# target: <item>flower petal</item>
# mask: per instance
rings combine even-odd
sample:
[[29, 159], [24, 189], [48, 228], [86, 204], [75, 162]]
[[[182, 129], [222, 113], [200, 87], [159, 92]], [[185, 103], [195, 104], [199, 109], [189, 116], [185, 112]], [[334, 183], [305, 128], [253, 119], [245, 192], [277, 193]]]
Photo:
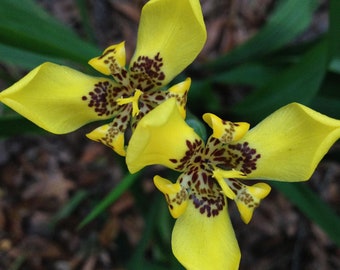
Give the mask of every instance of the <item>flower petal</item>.
[[0, 93], [0, 101], [7, 105], [17, 112], [47, 131], [58, 134], [70, 132], [92, 121], [106, 119], [110, 118], [116, 109], [116, 105], [111, 96], [115, 95], [114, 90], [115, 83], [107, 79], [91, 77], [70, 68], [50, 63], [44, 63], [33, 70], [20, 80], [9, 88]]
[[126, 63], [125, 54], [125, 41], [118, 44], [112, 45], [105, 50], [101, 56], [93, 58], [87, 63], [98, 71], [106, 75], [112, 75], [116, 81], [123, 84], [123, 85], [127, 85], [128, 81], [128, 76], [127, 71], [125, 68], [125, 61]]
[[241, 172], [233, 170], [228, 170], [228, 171], [217, 168], [215, 168], [213, 172], [213, 176], [219, 184], [224, 194], [224, 195], [233, 200], [234, 200], [236, 196], [236, 192], [233, 191], [224, 179], [234, 177], [240, 178], [244, 178], [244, 174], [241, 173]]
[[138, 78], [147, 76], [154, 79], [153, 85], [166, 85], [178, 74], [194, 60], [203, 47], [206, 39], [206, 31], [201, 10], [200, 4], [198, 0], [154, 0], [148, 2], [143, 8], [140, 21], [136, 50], [130, 64], [131, 74], [135, 74]]
[[165, 195], [169, 209], [169, 210], [171, 214], [174, 218], [177, 218], [184, 213], [188, 205], [188, 193], [185, 188], [181, 187], [181, 186], [178, 182], [174, 183], [173, 183], [168, 180], [157, 175], [154, 178], [154, 183], [157, 188]]
[[110, 124], [107, 124], [99, 127], [94, 130], [86, 135], [89, 139], [99, 142], [100, 142], [111, 148], [118, 154], [122, 156], [126, 156], [124, 138], [124, 134], [126, 127], [122, 130], [118, 127], [113, 124], [117, 122], [118, 121], [115, 121]]
[[173, 252], [176, 257], [186, 269], [191, 270], [234, 270], [238, 269], [241, 255], [238, 245], [230, 220], [226, 206], [217, 216], [209, 217], [199, 212], [192, 203], [189, 203], [186, 210], [176, 221], [172, 236], [172, 246]]
[[178, 108], [183, 118], [187, 117], [186, 116], [186, 111], [187, 95], [191, 84], [191, 80], [192, 79], [188, 78], [186, 80], [177, 84], [168, 89], [167, 94], [168, 98], [174, 97], [175, 98], [176, 98]]
[[217, 116], [211, 113], [205, 113], [203, 116], [203, 120], [213, 129], [213, 133], [212, 135], [213, 137], [218, 139], [223, 143], [230, 143], [239, 140], [248, 132], [249, 128], [249, 124], [244, 122], [233, 123], [233, 122], [223, 120]]
[[186, 114], [185, 106], [186, 107], [187, 96], [191, 83], [191, 79], [187, 78], [186, 80], [175, 85], [170, 88], [166, 91], [159, 89], [148, 91], [143, 93], [139, 100], [139, 106], [140, 106], [138, 115], [132, 118], [132, 128], [134, 129], [137, 125], [141, 118], [142, 118], [150, 111], [166, 100], [171, 98], [175, 98], [177, 103], [178, 109], [183, 118], [185, 118]]
[[235, 169], [246, 173], [248, 178], [266, 179], [286, 181], [303, 181], [309, 179], [320, 161], [332, 145], [340, 136], [340, 121], [326, 116], [298, 103], [291, 103], [275, 112], [260, 123], [254, 128], [250, 130], [238, 144], [234, 145], [228, 145], [233, 149], [229, 150], [240, 157], [242, 161], [235, 165]]
[[129, 171], [133, 173], [148, 165], [158, 164], [163, 165], [169, 168], [175, 169], [177, 165], [173, 160], [179, 160], [183, 158], [188, 148], [188, 144], [193, 141], [200, 139], [193, 129], [186, 124], [177, 107], [175, 98], [171, 98], [155, 108], [140, 120], [130, 140], [127, 150], [126, 161]]
[[268, 184], [264, 183], [257, 183], [251, 186], [246, 185], [236, 179], [225, 179], [229, 187], [231, 187], [236, 196], [234, 200], [241, 215], [242, 220], [247, 224], [249, 223], [253, 215], [254, 210], [258, 207], [261, 200], [267, 196], [270, 192], [271, 188]]

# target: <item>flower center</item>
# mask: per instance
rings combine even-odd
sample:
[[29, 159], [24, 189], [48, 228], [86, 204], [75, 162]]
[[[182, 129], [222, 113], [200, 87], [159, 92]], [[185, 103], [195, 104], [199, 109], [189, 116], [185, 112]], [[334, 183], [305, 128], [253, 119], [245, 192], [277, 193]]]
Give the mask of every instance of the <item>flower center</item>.
[[134, 116], [138, 115], [140, 110], [139, 111], [138, 103], [140, 96], [144, 93], [141, 91], [142, 90], [136, 89], [133, 96], [125, 98], [121, 97], [116, 100], [118, 105], [122, 105], [130, 103], [132, 103], [132, 116]]

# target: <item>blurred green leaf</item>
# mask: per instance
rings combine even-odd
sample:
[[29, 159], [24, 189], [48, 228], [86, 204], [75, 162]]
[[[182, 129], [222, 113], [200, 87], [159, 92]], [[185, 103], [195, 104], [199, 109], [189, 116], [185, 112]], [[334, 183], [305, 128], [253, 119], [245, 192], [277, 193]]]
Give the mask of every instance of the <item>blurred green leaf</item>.
[[340, 75], [336, 73], [330, 72], [328, 72], [321, 86], [321, 94], [325, 96], [334, 98], [335, 99], [340, 99], [339, 83], [340, 79]]
[[16, 135], [30, 133], [46, 134], [48, 133], [25, 118], [19, 115], [15, 114], [16, 115], [0, 116], [0, 138], [3, 137], [10, 137]]
[[302, 0], [298, 1], [294, 0], [287, 0], [283, 1], [280, 1], [273, 14], [268, 19], [267, 23], [256, 35], [247, 42], [236, 48], [224, 56], [219, 58], [208, 64], [208, 68], [219, 69], [224, 69], [224, 68], [239, 62], [262, 56], [282, 47], [292, 40], [309, 26], [312, 18], [313, 12], [317, 6], [318, 2], [314, 0]]
[[81, 23], [84, 29], [85, 35], [86, 33], [87, 40], [89, 40], [93, 42], [95, 42], [95, 35], [92, 28], [91, 23], [90, 9], [88, 7], [88, 0], [76, 0], [76, 2], [79, 12], [81, 19]]
[[329, 46], [330, 69], [330, 70], [334, 72], [340, 73], [340, 26], [340, 15], [339, 17], [340, 11], [340, 1], [338, 0], [331, 0], [330, 2], [329, 15], [329, 30], [328, 34]]
[[[152, 246], [153, 244], [152, 250], [154, 254], [157, 250], [162, 253], [161, 247], [159, 242], [155, 240], [155, 234], [159, 228], [160, 224], [159, 224], [162, 213], [159, 212], [161, 211], [165, 212], [164, 209], [167, 209], [166, 213], [170, 216], [167, 207], [166, 203], [164, 203], [164, 196], [159, 193], [153, 199], [151, 203], [149, 203], [148, 211], [145, 217], [145, 228], [142, 237], [128, 263], [127, 268], [132, 270], [137, 269], [172, 270], [182, 270], [184, 269], [175, 258], [173, 254], [170, 253], [171, 229], [168, 232], [168, 247], [165, 252], [165, 256], [156, 256], [156, 254], [152, 255], [158, 257], [163, 257], [164, 261], [158, 258], [157, 263], [153, 262], [149, 262], [145, 257], [145, 255], [151, 242]], [[164, 224], [168, 230], [169, 228], [169, 224]]]
[[100, 214], [116, 200], [130, 187], [139, 176], [139, 172], [134, 174], [127, 174], [115, 188], [102, 200], [95, 207], [86, 217], [83, 221], [79, 224], [78, 229], [82, 228], [94, 219]]
[[219, 100], [215, 90], [217, 90], [212, 88], [211, 80], [207, 79], [205, 80], [192, 80], [190, 90], [188, 93], [188, 97], [187, 106], [194, 115], [201, 115], [206, 112], [211, 111], [217, 114], [221, 109]]
[[205, 141], [207, 140], [207, 134], [205, 126], [198, 118], [189, 111], [187, 111], [187, 116], [185, 120], [188, 125], [193, 128], [196, 133]]
[[11, 46], [6, 45], [0, 43], [0, 47], [1, 63], [5, 63], [10, 65], [14, 65], [18, 67], [28, 69], [32, 69], [41, 64], [48, 61], [53, 62], [58, 64], [62, 64], [66, 61], [64, 61], [59, 58], [41, 54], [42, 53], [37, 53], [30, 51], [25, 50]]
[[14, 1], [10, 0], [2, 0], [0, 3], [0, 39], [2, 43], [29, 51], [35, 52], [52, 56], [66, 58], [83, 64], [87, 63], [89, 58], [100, 53], [95, 46], [82, 40], [66, 26], [54, 19], [41, 8], [31, 0]]
[[322, 40], [309, 50], [305, 54], [299, 63], [296, 64], [275, 76], [265, 85], [259, 89], [253, 92], [233, 108], [233, 112], [244, 117], [245, 115], [251, 120], [257, 122], [280, 107], [291, 102], [298, 102], [308, 104], [316, 94], [325, 75], [327, 64], [327, 42]]
[[332, 209], [324, 202], [304, 183], [283, 183], [271, 181], [271, 185], [277, 188], [293, 203], [309, 218], [318, 224], [328, 235], [333, 242], [339, 246], [340, 246], [340, 217], [336, 215]]
[[84, 190], [78, 190], [66, 204], [54, 215], [50, 223], [50, 225], [53, 229], [57, 223], [71, 215], [72, 213], [88, 195], [88, 192]]
[[331, 62], [330, 63], [329, 70], [335, 72], [340, 73], [340, 58], [333, 58]]
[[256, 87], [261, 87], [265, 85], [269, 80], [281, 70], [280, 68], [272, 66], [268, 66], [262, 63], [257, 62], [242, 64], [228, 71], [219, 73], [211, 78], [212, 83], [231, 84], [235, 84], [248, 85]]
[[[333, 66], [339, 66], [340, 56], [340, 15], [339, 17], [340, 11], [340, 1], [338, 0], [330, 0], [329, 13], [329, 30], [328, 34], [329, 48], [329, 57]], [[332, 62], [336, 61], [336, 63]]]
[[335, 118], [340, 119], [340, 100], [335, 98], [328, 97], [322, 96], [318, 96], [316, 99], [315, 98], [311, 104], [311, 107], [316, 110], [331, 117]]
[[14, 261], [9, 268], [9, 270], [20, 270], [27, 259], [26, 255], [18, 255], [18, 256]]

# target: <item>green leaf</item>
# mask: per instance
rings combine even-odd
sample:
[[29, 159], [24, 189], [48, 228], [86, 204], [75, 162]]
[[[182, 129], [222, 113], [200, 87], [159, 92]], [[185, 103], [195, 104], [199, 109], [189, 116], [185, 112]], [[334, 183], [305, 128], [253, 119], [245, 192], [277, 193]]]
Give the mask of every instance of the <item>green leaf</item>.
[[59, 64], [63, 64], [66, 62], [59, 58], [41, 54], [30, 51], [24, 50], [16, 47], [10, 46], [3, 44], [0, 43], [0, 48], [1, 62], [7, 64], [27, 69], [32, 69], [41, 64], [48, 61], [53, 62]]
[[81, 23], [84, 29], [85, 34], [87, 38], [87, 40], [90, 40], [94, 42], [96, 40], [95, 37], [94, 30], [91, 25], [91, 19], [92, 21], [91, 15], [92, 9], [91, 11], [88, 7], [88, 1], [86, 0], [76, 0], [77, 7], [81, 18]]
[[185, 120], [188, 125], [194, 129], [195, 133], [199, 135], [203, 140], [204, 141], [208, 140], [207, 139], [207, 134], [205, 126], [198, 118], [189, 111], [187, 111], [187, 116]]
[[325, 75], [327, 64], [327, 42], [324, 39], [309, 50], [304, 55], [300, 62], [285, 70], [275, 76], [265, 85], [259, 89], [253, 92], [240, 103], [235, 106], [232, 111], [237, 114], [242, 116], [246, 116], [251, 120], [257, 122], [280, 107], [291, 102], [298, 102], [308, 104], [316, 94]]
[[317, 111], [318, 111], [331, 117], [335, 118], [340, 119], [340, 100], [335, 98], [327, 97], [323, 96], [319, 96], [313, 100], [311, 104], [311, 107]]
[[20, 270], [27, 259], [26, 255], [18, 255], [10, 266], [9, 269], [10, 270]]
[[255, 62], [251, 63], [242, 64], [230, 70], [223, 72], [219, 73], [211, 78], [212, 83], [231, 84], [248, 85], [256, 87], [261, 87], [265, 85], [272, 77], [278, 73], [281, 68], [270, 66], [266, 66], [265, 64], [258, 62], [258, 63]]
[[334, 72], [340, 73], [340, 26], [340, 15], [339, 17], [340, 9], [340, 1], [338, 0], [331, 0], [330, 2], [329, 15], [329, 30], [328, 32], [329, 48], [330, 70]]
[[54, 228], [57, 223], [63, 219], [64, 219], [71, 215], [74, 210], [78, 207], [83, 200], [87, 198], [88, 194], [88, 192], [84, 190], [78, 190], [73, 196], [53, 217], [50, 223], [50, 227], [53, 228]]
[[221, 109], [220, 103], [218, 97], [216, 93], [212, 87], [211, 81], [207, 79], [208, 80], [192, 80], [190, 90], [188, 93], [188, 99], [187, 106], [194, 115], [201, 115], [207, 111], [211, 111], [217, 114]]
[[312, 18], [313, 12], [317, 6], [317, 1], [313, 0], [286, 0], [280, 2], [272, 15], [268, 19], [267, 23], [256, 35], [247, 42], [236, 48], [226, 55], [209, 64], [208, 67], [215, 69], [222, 69], [233, 64], [262, 56], [280, 48], [284, 46], [292, 40], [309, 26]]
[[[182, 270], [184, 269], [174, 257], [170, 250], [171, 229], [169, 228], [169, 224], [164, 224], [165, 228], [170, 229], [167, 234], [168, 238], [166, 249], [161, 246], [162, 239], [156, 240], [155, 234], [159, 231], [160, 224], [159, 223], [165, 209], [168, 219], [170, 215], [166, 204], [163, 195], [159, 193], [153, 199], [151, 203], [145, 216], [145, 228], [142, 237], [139, 242], [127, 265], [127, 269], [131, 269], [132, 270], [136, 269], [173, 270]], [[152, 241], [153, 259], [152, 263], [146, 259], [145, 255], [150, 245]], [[158, 254], [159, 256], [156, 255], [157, 249], [162, 255]], [[163, 253], [167, 256], [163, 256], [162, 257]], [[161, 210], [163, 213], [160, 213]]]
[[329, 70], [335, 72], [340, 73], [340, 57], [338, 58], [333, 58], [330, 63], [329, 68]]
[[80, 224], [79, 223], [78, 230], [82, 228], [90, 222], [100, 214], [116, 200], [130, 187], [139, 176], [139, 172], [134, 174], [127, 174], [115, 188], [102, 200], [99, 203], [86, 217]]
[[329, 30], [328, 34], [329, 46], [329, 59], [334, 60], [338, 63], [330, 62], [335, 66], [339, 66], [338, 62], [340, 61], [340, 26], [340, 15], [339, 17], [340, 9], [340, 1], [338, 0], [330, 0], [329, 15]]
[[333, 242], [340, 246], [340, 217], [336, 215], [332, 209], [324, 202], [304, 183], [282, 183], [273, 181], [271, 184], [272, 185], [279, 190], [293, 203], [309, 218], [321, 227], [327, 234]]
[[85, 64], [90, 57], [100, 54], [96, 47], [82, 40], [66, 26], [54, 19], [36, 4], [30, 0], [15, 1], [9, 0], [2, 0], [0, 3], [0, 39], [2, 43], [34, 52], [50, 55], [56, 57], [62, 57]]
[[0, 138], [3, 137], [10, 137], [16, 135], [22, 134], [29, 133], [48, 134], [46, 132], [28, 120], [19, 115], [15, 114], [14, 115], [2, 116], [0, 118]]

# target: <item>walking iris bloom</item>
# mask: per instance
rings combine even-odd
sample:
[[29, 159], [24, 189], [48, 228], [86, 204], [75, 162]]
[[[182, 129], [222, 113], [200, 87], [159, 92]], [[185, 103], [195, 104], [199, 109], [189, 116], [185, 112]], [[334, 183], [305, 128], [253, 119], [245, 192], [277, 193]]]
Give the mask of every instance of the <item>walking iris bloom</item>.
[[92, 121], [109, 119], [114, 117], [113, 121], [98, 128], [88, 134], [89, 138], [104, 143], [121, 155], [125, 156], [125, 145], [124, 134], [129, 125], [134, 129], [139, 121], [145, 114], [170, 97], [175, 97], [179, 108], [184, 117], [187, 94], [190, 84], [190, 78], [165, 91], [161, 88], [166, 85], [177, 75], [192, 62], [201, 50], [206, 40], [206, 32], [199, 0], [151, 0], [143, 8], [139, 25], [136, 49], [128, 68], [125, 67], [126, 63], [124, 42], [111, 46], [104, 51], [102, 55], [89, 61], [90, 65], [103, 74], [112, 76], [113, 80], [106, 78], [97, 78], [89, 76], [67, 67], [49, 63], [44, 63], [33, 70], [18, 82], [0, 94], [0, 101], [7, 105], [47, 131], [58, 134], [70, 132]]
[[270, 186], [260, 181], [248, 187], [245, 180], [264, 179], [290, 182], [308, 180], [319, 162], [332, 145], [340, 136], [340, 121], [328, 117], [300, 104], [292, 103], [278, 110], [248, 131], [249, 125], [245, 123], [234, 123], [223, 120], [211, 113], [204, 114], [203, 119], [212, 129], [212, 134], [205, 143], [184, 120], [177, 108], [175, 100], [169, 99], [152, 111], [141, 120], [131, 138], [127, 151], [126, 160], [129, 170], [133, 173], [148, 165], [160, 164], [177, 171], [182, 172], [175, 183], [159, 176], [154, 176], [154, 183], [159, 190], [164, 193], [172, 216], [177, 218], [172, 236], [172, 248], [175, 256], [188, 270], [212, 269], [217, 270], [238, 268], [241, 255], [227, 211], [227, 198], [235, 201], [243, 221], [247, 223], [251, 220], [254, 210], [270, 191]]

